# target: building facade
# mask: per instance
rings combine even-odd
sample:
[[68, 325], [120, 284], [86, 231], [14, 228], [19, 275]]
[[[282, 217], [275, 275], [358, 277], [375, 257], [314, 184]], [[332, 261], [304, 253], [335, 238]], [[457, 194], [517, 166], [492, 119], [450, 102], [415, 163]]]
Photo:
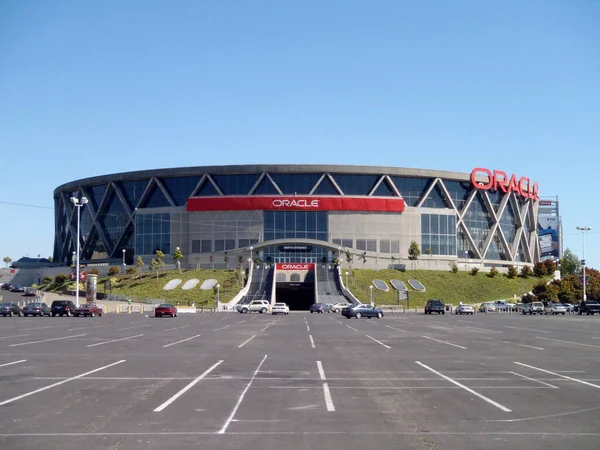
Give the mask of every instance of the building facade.
[[121, 263], [133, 264], [138, 255], [148, 262], [157, 249], [170, 256], [179, 246], [189, 267], [235, 267], [250, 257], [269, 262], [318, 262], [337, 258], [356, 267], [384, 268], [408, 263], [408, 250], [412, 240], [418, 244], [422, 254], [416, 264], [422, 268], [445, 269], [453, 262], [484, 267], [533, 264], [541, 258], [536, 226], [539, 204], [537, 185], [525, 177], [518, 178], [501, 171], [478, 168], [469, 173], [387, 167], [315, 165], [246, 165], [178, 168], [113, 174], [79, 180], [62, 185], [55, 190], [55, 228], [54, 260], [71, 265], [77, 234], [77, 210], [69, 199], [85, 197], [89, 200], [80, 210], [80, 235], [81, 261], [88, 264]]

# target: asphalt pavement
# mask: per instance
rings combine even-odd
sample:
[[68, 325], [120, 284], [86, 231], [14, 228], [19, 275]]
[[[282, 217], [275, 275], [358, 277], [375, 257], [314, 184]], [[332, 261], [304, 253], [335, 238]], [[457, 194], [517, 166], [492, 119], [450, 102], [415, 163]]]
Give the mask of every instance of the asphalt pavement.
[[336, 314], [293, 313], [287, 316], [229, 313], [199, 313], [159, 319], [141, 314], [111, 314], [98, 318], [0, 318], [0, 448], [7, 449], [283, 449], [475, 449], [596, 449], [600, 447], [600, 316], [524, 316], [513, 314], [442, 315], [388, 314], [382, 319], [346, 319]]

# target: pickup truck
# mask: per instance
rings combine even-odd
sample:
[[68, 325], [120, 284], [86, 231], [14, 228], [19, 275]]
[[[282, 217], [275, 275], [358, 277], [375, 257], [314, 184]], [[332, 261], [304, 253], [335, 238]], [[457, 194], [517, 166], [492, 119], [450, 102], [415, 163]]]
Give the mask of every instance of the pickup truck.
[[588, 300], [586, 301], [582, 301], [579, 306], [579, 315], [585, 314], [588, 315], [593, 315], [597, 313], [600, 314], [600, 303], [594, 300]]
[[102, 308], [98, 307], [96, 304], [92, 303], [93, 304], [84, 304], [77, 307], [71, 311], [72, 315], [76, 317], [81, 316], [79, 315], [94, 317], [95, 315], [102, 316]]

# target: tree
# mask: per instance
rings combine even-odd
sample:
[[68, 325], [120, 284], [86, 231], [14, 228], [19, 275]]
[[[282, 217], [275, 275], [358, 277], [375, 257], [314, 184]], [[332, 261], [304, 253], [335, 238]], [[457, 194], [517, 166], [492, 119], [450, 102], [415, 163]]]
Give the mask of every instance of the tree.
[[350, 250], [346, 250], [346, 260], [348, 264], [349, 268], [352, 268], [353, 256]]
[[518, 276], [518, 271], [514, 265], [510, 265], [508, 269], [507, 276], [508, 278], [512, 279]]
[[9, 257], [7, 256], [3, 258], [3, 261], [6, 265], [7, 268], [8, 266], [12, 261], [13, 260]]
[[136, 269], [133, 267], [129, 267], [126, 269], [126, 273], [130, 275], [134, 275], [136, 273]]
[[120, 273], [120, 267], [118, 266], [113, 266], [111, 267], [110, 267], [107, 273], [108, 276], [112, 276], [116, 275]]
[[229, 257], [227, 252], [224, 252], [224, 260], [226, 267], [226, 269], [228, 269]]
[[546, 268], [543, 263], [544, 262], [536, 262], [534, 266], [533, 272], [536, 277], [542, 277], [546, 275]]
[[470, 270], [470, 274], [474, 276], [478, 274], [479, 270], [479, 268], [478, 267], [474, 267]]
[[554, 275], [554, 273], [557, 269], [557, 263], [550, 259], [547, 259], [542, 263], [545, 270], [545, 274], [548, 275]]
[[64, 284], [66, 282], [70, 279], [70, 276], [69, 275], [64, 273], [59, 273], [55, 278], [55, 284], [60, 285]]
[[197, 264], [197, 270], [201, 269], [200, 268], [200, 264], [201, 258], [200, 256], [195, 256], [194, 259], [196, 260]]
[[142, 271], [145, 264], [141, 256], [138, 256], [137, 258], [136, 265], [138, 272], [138, 273], [141, 278], [142, 274]]
[[182, 260], [184, 256], [179, 247], [176, 247], [174, 252], [173, 257], [176, 263], [176, 265], [180, 273], [181, 273], [181, 268], [180, 264], [181, 258]]
[[565, 277], [569, 275], [575, 275], [581, 272], [581, 262], [578, 256], [574, 254], [571, 250], [567, 248], [564, 253], [562, 259], [560, 259], [560, 268], [561, 276]]
[[450, 271], [453, 273], [458, 273], [458, 267], [456, 261], [451, 261], [449, 264], [450, 268]]
[[[510, 266], [508, 272], [510, 272], [506, 275], [510, 278], [514, 278], [517, 274], [517, 272], [514, 266]], [[489, 272], [488, 275], [491, 279], [492, 278], [496, 277], [499, 273], [499, 271], [495, 268], [497, 267], [492, 267]], [[511, 272], [511, 267], [513, 271]], [[512, 277], [511, 274], [512, 273]]]
[[533, 272], [530, 266], [526, 265], [522, 267], [520, 274], [520, 276], [524, 278], [528, 278], [533, 275]]
[[160, 250], [156, 250], [156, 259], [158, 266], [157, 272], [158, 271], [163, 267], [164, 267], [164, 257], [165, 257], [164, 253]]
[[408, 251], [408, 259], [412, 261], [413, 263], [413, 268], [415, 267], [414, 262], [418, 260], [418, 259], [421, 254], [420, 248], [417, 242], [415, 241], [411, 241]]
[[42, 284], [44, 285], [48, 285], [52, 283], [53, 282], [53, 278], [50, 276], [44, 276], [42, 280]]
[[427, 248], [425, 251], [425, 253], [428, 257], [429, 261], [428, 262], [428, 267], [430, 270], [430, 265], [432, 252], [431, 248]]
[[531, 303], [535, 301], [537, 301], [537, 297], [529, 292], [521, 297], [521, 302], [524, 304]]
[[150, 271], [152, 271], [156, 272], [157, 280], [159, 274], [160, 264], [158, 260], [153, 258], [151, 261], [149, 268]]

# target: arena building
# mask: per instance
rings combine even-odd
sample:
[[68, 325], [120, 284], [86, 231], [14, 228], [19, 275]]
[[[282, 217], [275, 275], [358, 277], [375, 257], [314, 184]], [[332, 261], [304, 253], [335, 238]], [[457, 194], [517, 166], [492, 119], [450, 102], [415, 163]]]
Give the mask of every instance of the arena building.
[[496, 170], [477, 168], [468, 173], [386, 167], [321, 165], [243, 165], [175, 168], [120, 173], [83, 179], [64, 184], [55, 190], [55, 226], [54, 260], [68, 265], [72, 263], [77, 231], [77, 209], [69, 199], [86, 197], [89, 201], [80, 208], [81, 261], [85, 264], [134, 264], [138, 255], [148, 264], [157, 249], [171, 256], [178, 246], [185, 257], [183, 264], [189, 267], [235, 267], [249, 258], [275, 263], [314, 263], [338, 261], [355, 267], [386, 268], [409, 264], [409, 246], [414, 240], [420, 248], [421, 256], [410, 263], [424, 269], [446, 269], [452, 263], [483, 268], [532, 264], [541, 259], [536, 227], [539, 199], [537, 184], [527, 179]]

